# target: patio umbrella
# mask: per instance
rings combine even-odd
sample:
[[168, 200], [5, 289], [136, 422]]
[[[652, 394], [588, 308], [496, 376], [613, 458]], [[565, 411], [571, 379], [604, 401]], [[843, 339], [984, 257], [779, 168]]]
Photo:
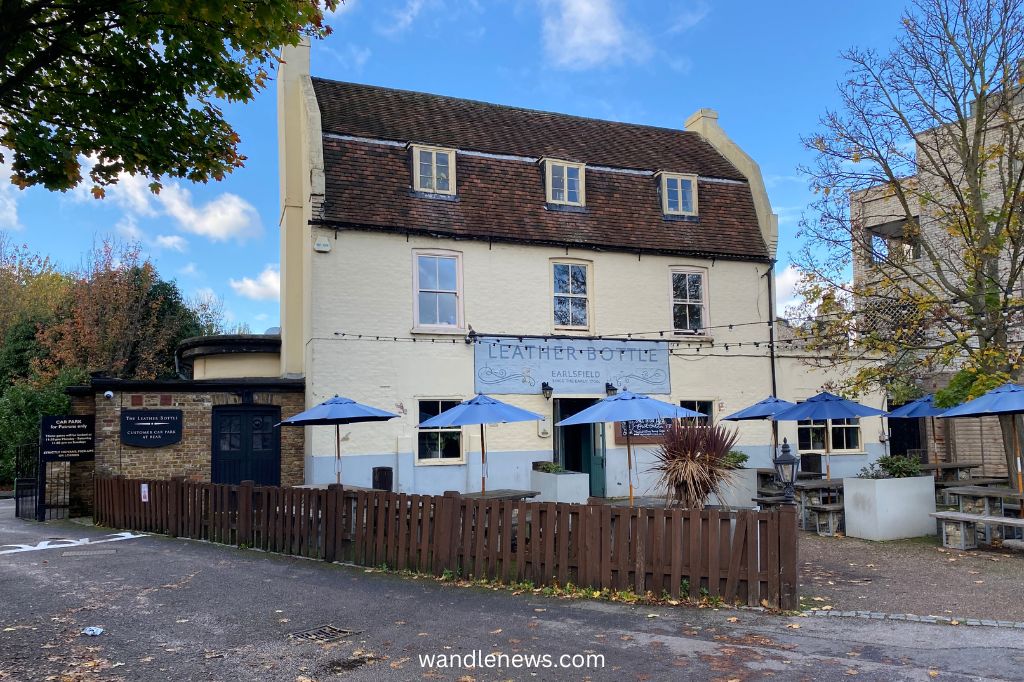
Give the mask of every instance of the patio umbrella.
[[480, 425], [481, 447], [481, 494], [486, 492], [487, 465], [486, 461], [485, 424], [531, 421], [544, 419], [543, 416], [502, 402], [482, 394], [479, 394], [472, 399], [463, 402], [419, 424], [420, 428], [434, 428], [470, 425]]
[[938, 416], [942, 416], [947, 408], [939, 408], [934, 405], [934, 394], [929, 394], [901, 406], [887, 413], [886, 416], [891, 419], [908, 418], [922, 418], [927, 417], [932, 419], [932, 429], [934, 432], [934, 418]]
[[399, 417], [398, 415], [358, 403], [348, 398], [335, 396], [307, 410], [280, 422], [277, 426], [295, 426], [334, 425], [336, 432], [335, 444], [336, 448], [336, 482], [341, 483], [340, 456], [340, 425], [364, 422], [384, 421]]
[[[886, 415], [884, 411], [855, 402], [827, 392], [823, 392], [776, 414], [772, 419], [780, 421], [821, 420], [857, 418], [871, 416], [881, 416]], [[830, 480], [830, 469], [831, 435], [826, 427], [825, 441], [826, 451], [826, 478]]]
[[[775, 415], [784, 410], [792, 407], [796, 404], [773, 396], [768, 397], [746, 408], [740, 410], [722, 418], [729, 421], [743, 421], [772, 419]], [[772, 420], [772, 455], [774, 461], [778, 442], [777, 422]]]
[[[973, 416], [979, 417], [983, 416], [1014, 415], [1024, 413], [1024, 387], [1011, 383], [1007, 383], [1002, 386], [992, 390], [977, 398], [945, 411], [941, 416], [945, 418]], [[1024, 492], [1024, 475], [1021, 470], [1021, 452], [1017, 430], [1016, 419], [1012, 419], [1012, 426], [1013, 437], [1017, 467], [1017, 475], [1018, 491]], [[1024, 517], [1024, 505], [1020, 512]]]
[[556, 427], [590, 423], [617, 422], [626, 422], [627, 462], [630, 506], [633, 506], [634, 495], [632, 474], [631, 431], [631, 422], [639, 420], [666, 419], [697, 417], [708, 416], [701, 413], [657, 400], [646, 395], [636, 394], [626, 391], [622, 391], [601, 400], [576, 414], [557, 423]]

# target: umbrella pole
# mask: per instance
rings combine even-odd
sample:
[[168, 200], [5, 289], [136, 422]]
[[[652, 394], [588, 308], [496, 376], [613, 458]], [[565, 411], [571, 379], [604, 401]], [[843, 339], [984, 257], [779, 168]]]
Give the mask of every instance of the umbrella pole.
[[627, 454], [627, 473], [629, 484], [629, 497], [630, 507], [634, 507], [634, 492], [632, 474], [631, 437], [631, 423], [627, 421], [626, 426]]
[[[1017, 469], [1017, 478], [1018, 492], [1024, 492], [1024, 474], [1021, 470], [1022, 466], [1021, 457], [1021, 452], [1018, 434], [1017, 423], [1017, 415], [1012, 415], [1013, 435]], [[1020, 516], [1024, 519], [1024, 500], [1021, 500], [1020, 507]]]
[[481, 480], [481, 492], [482, 494], [486, 493], [486, 470], [487, 468], [484, 424], [480, 423], [480, 430], [481, 443], [482, 457]]
[[340, 440], [340, 425], [336, 424], [336, 483], [341, 484]]
[[831, 427], [830, 425], [826, 427], [826, 480], [831, 480], [830, 467], [831, 438]]

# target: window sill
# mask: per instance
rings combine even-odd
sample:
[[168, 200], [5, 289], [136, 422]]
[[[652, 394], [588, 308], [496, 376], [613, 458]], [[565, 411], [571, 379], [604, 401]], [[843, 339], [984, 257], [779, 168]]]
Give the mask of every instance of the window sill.
[[556, 327], [554, 327], [554, 334], [578, 336], [587, 336], [591, 335], [591, 331], [589, 328], [573, 327]]
[[569, 204], [546, 202], [544, 209], [558, 212], [579, 213], [587, 213], [586, 206], [581, 204]]
[[714, 337], [710, 335], [698, 334], [693, 334], [674, 330], [673, 335], [675, 341], [688, 341], [710, 345], [713, 345], [715, 341]]
[[676, 222], [699, 223], [700, 221], [699, 215], [693, 214], [663, 213], [663, 220], [671, 222]]
[[465, 336], [468, 332], [466, 328], [443, 327], [426, 327], [418, 326], [413, 328], [409, 331], [412, 334], [442, 336]]
[[451, 193], [452, 194], [432, 192], [421, 190], [414, 190], [410, 189], [410, 195], [416, 198], [420, 198], [453, 202], [458, 202], [459, 198], [457, 194]]
[[429, 467], [444, 466], [463, 465], [466, 463], [464, 458], [454, 459], [445, 459], [441, 458], [431, 459], [417, 459], [415, 461], [415, 466], [422, 466]]

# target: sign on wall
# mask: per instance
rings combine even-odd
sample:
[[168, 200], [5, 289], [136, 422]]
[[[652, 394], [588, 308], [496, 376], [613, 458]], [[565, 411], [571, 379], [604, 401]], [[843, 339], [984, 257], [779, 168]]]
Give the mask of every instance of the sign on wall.
[[181, 442], [183, 418], [181, 409], [171, 409], [169, 410], [124, 410], [121, 414], [121, 442], [126, 445], [138, 447], [161, 447]]
[[649, 341], [609, 341], [595, 340], [480, 337], [475, 347], [475, 390], [479, 393], [510, 394], [540, 394], [544, 383], [548, 383], [557, 394], [605, 394], [605, 387], [608, 382], [618, 388], [646, 394], [671, 394], [669, 371], [669, 346], [667, 342]]
[[40, 453], [43, 461], [87, 461], [95, 458], [95, 440], [94, 419], [93, 415], [69, 416], [42, 416], [40, 427]]

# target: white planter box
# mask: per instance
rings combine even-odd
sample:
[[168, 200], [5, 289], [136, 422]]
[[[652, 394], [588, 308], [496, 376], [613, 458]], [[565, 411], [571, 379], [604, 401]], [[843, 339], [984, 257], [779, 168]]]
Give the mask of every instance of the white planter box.
[[719, 505], [725, 507], [750, 507], [754, 505], [753, 498], [757, 496], [757, 471], [753, 468], [741, 468], [733, 471], [729, 482], [724, 488], [721, 496], [711, 495], [706, 504]]
[[877, 541], [936, 535], [936, 522], [929, 514], [936, 512], [934, 478], [929, 475], [908, 478], [873, 479], [843, 478], [845, 527], [847, 536]]
[[554, 502], [586, 504], [589, 498], [590, 488], [590, 474], [574, 472], [548, 473], [535, 470], [531, 470], [531, 489], [540, 491], [540, 495], [530, 500], [538, 502]]

